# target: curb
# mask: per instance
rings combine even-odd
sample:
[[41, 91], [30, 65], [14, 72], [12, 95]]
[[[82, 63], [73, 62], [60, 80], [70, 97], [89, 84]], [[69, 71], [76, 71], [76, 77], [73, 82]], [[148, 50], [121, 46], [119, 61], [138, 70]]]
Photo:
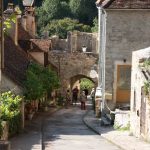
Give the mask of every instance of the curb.
[[122, 150], [127, 150], [125, 149], [111, 140], [110, 139], [106, 137], [98, 131], [93, 127], [90, 125], [89, 124], [87, 120], [86, 122], [86, 117], [90, 111], [89, 109], [83, 116], [82, 119], [83, 123], [92, 131], [98, 135], [99, 135], [104, 139], [116, 146]]
[[91, 126], [89, 125], [85, 118], [86, 118], [86, 117], [90, 111], [89, 109], [88, 111], [85, 111], [87, 112], [83, 115], [82, 120], [85, 125], [91, 130], [95, 133], [99, 135], [101, 135], [101, 133]]

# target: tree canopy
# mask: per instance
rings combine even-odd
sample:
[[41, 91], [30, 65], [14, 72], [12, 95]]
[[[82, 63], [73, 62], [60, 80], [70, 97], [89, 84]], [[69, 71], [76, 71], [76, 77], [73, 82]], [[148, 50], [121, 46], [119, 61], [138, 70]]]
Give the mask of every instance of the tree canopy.
[[91, 30], [90, 26], [79, 23], [79, 21], [78, 20], [74, 20], [69, 18], [63, 18], [65, 19], [53, 20], [44, 28], [43, 27], [43, 32], [45, 31], [49, 31], [49, 34], [50, 36], [55, 35], [59, 36], [61, 38], [65, 38], [67, 37], [67, 33], [68, 31], [72, 31], [76, 30], [84, 32], [91, 32]]
[[[57, 35], [59, 34], [60, 37], [65, 38], [68, 30], [69, 29], [71, 30], [69, 31], [76, 30], [87, 32], [91, 32], [91, 28], [89, 31], [89, 28], [87, 31], [87, 24], [90, 28], [93, 26], [93, 20], [97, 15], [97, 9], [95, 5], [95, 1], [91, 0], [44, 0], [41, 7], [37, 7], [36, 10], [37, 24], [38, 30], [38, 34], [42, 36], [42, 32], [46, 30], [50, 31], [50, 35], [56, 34]], [[70, 18], [71, 19], [66, 19], [66, 18]], [[74, 21], [77, 20], [79, 21]], [[76, 26], [75, 24], [76, 22]]]
[[75, 18], [79, 19], [80, 22], [87, 24], [92, 25], [93, 21], [93, 20], [97, 14], [97, 10], [95, 5], [95, 1], [91, 0], [70, 0], [69, 4], [71, 11], [73, 14]]

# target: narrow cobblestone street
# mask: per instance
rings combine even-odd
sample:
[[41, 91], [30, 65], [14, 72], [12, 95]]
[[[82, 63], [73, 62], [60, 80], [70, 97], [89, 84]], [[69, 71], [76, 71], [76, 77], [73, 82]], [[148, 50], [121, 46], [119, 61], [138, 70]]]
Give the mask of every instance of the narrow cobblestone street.
[[88, 129], [83, 123], [82, 118], [86, 111], [80, 110], [81, 109], [77, 106], [70, 109], [64, 109], [59, 111], [52, 116], [54, 117], [47, 118], [45, 121], [44, 131], [43, 138], [43, 149], [46, 150], [67, 150], [65, 149], [74, 150], [80, 149], [85, 150], [99, 150], [97, 149], [106, 150], [119, 150], [117, 147], [108, 142], [98, 135]]
[[[11, 139], [11, 150], [75, 150], [79, 149], [86, 150], [119, 150], [119, 148], [114, 145], [101, 137], [101, 136], [96, 134], [87, 127], [83, 122], [83, 117], [86, 112], [87, 111], [81, 110], [79, 105], [75, 106], [73, 106], [68, 109], [62, 109], [52, 114], [46, 115], [43, 120], [42, 117], [43, 119], [42, 115], [41, 117], [37, 119], [32, 121], [32, 124], [27, 128], [28, 132], [26, 133], [21, 134]], [[42, 124], [42, 128], [41, 130], [41, 126]]]

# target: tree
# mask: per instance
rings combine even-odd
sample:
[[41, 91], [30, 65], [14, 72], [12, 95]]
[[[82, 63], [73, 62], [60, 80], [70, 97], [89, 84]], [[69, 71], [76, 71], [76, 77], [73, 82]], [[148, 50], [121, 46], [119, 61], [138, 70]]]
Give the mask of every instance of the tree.
[[72, 12], [75, 18], [79, 19], [80, 22], [87, 24], [92, 25], [93, 21], [93, 20], [97, 15], [97, 10], [95, 5], [95, 1], [93, 0], [70, 0], [70, 1], [69, 5]]
[[73, 31], [75, 30], [85, 32], [91, 32], [91, 28], [90, 26], [79, 23], [79, 21], [78, 20], [74, 20], [69, 18], [66, 18], [58, 20], [53, 20], [44, 28], [43, 29], [41, 32], [45, 31], [43, 30], [49, 31], [51, 37], [53, 35], [57, 35], [61, 38], [66, 38], [67, 36], [67, 32], [69, 31]]
[[25, 82], [24, 81], [25, 90], [24, 94], [26, 98], [30, 103], [30, 101], [39, 99], [45, 95], [45, 94], [49, 93], [54, 89], [59, 87], [59, 80], [55, 72], [51, 71], [50, 68], [46, 68], [35, 63], [31, 63], [28, 68], [27, 73], [27, 78]]
[[[50, 0], [52, 1], [46, 0], [45, 0], [42, 5], [41, 7], [36, 7], [36, 13], [37, 21], [37, 25], [38, 31], [42, 29], [43, 27], [44, 29], [46, 25], [54, 19], [61, 19], [65, 17], [71, 17], [72, 15], [71, 16], [71, 11], [69, 6], [67, 2], [68, 1], [54, 0]], [[37, 33], [40, 34], [40, 32]]]
[[93, 27], [91, 28], [92, 32], [98, 32], [98, 19], [96, 17], [93, 21]]
[[86, 89], [90, 89], [94, 87], [94, 83], [90, 80], [86, 78], [84, 78], [80, 80], [80, 88], [81, 90]]
[[61, 5], [60, 0], [45, 0], [42, 5], [43, 10], [47, 13], [50, 19], [59, 19], [61, 16]]
[[44, 92], [44, 89], [41, 81], [38, 76], [38, 72], [42, 71], [39, 69], [41, 68], [35, 65], [37, 64], [31, 64], [28, 69], [27, 72], [26, 77], [27, 75], [27, 78], [25, 82], [24, 83], [25, 90], [24, 94], [27, 101], [30, 102], [34, 100], [36, 100], [42, 97]]

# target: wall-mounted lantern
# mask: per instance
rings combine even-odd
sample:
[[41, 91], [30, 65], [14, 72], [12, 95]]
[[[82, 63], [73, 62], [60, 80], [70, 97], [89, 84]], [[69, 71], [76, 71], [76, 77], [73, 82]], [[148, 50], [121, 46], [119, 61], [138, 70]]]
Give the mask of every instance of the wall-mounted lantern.
[[84, 44], [82, 47], [82, 52], [85, 53], [87, 49], [87, 48]]

